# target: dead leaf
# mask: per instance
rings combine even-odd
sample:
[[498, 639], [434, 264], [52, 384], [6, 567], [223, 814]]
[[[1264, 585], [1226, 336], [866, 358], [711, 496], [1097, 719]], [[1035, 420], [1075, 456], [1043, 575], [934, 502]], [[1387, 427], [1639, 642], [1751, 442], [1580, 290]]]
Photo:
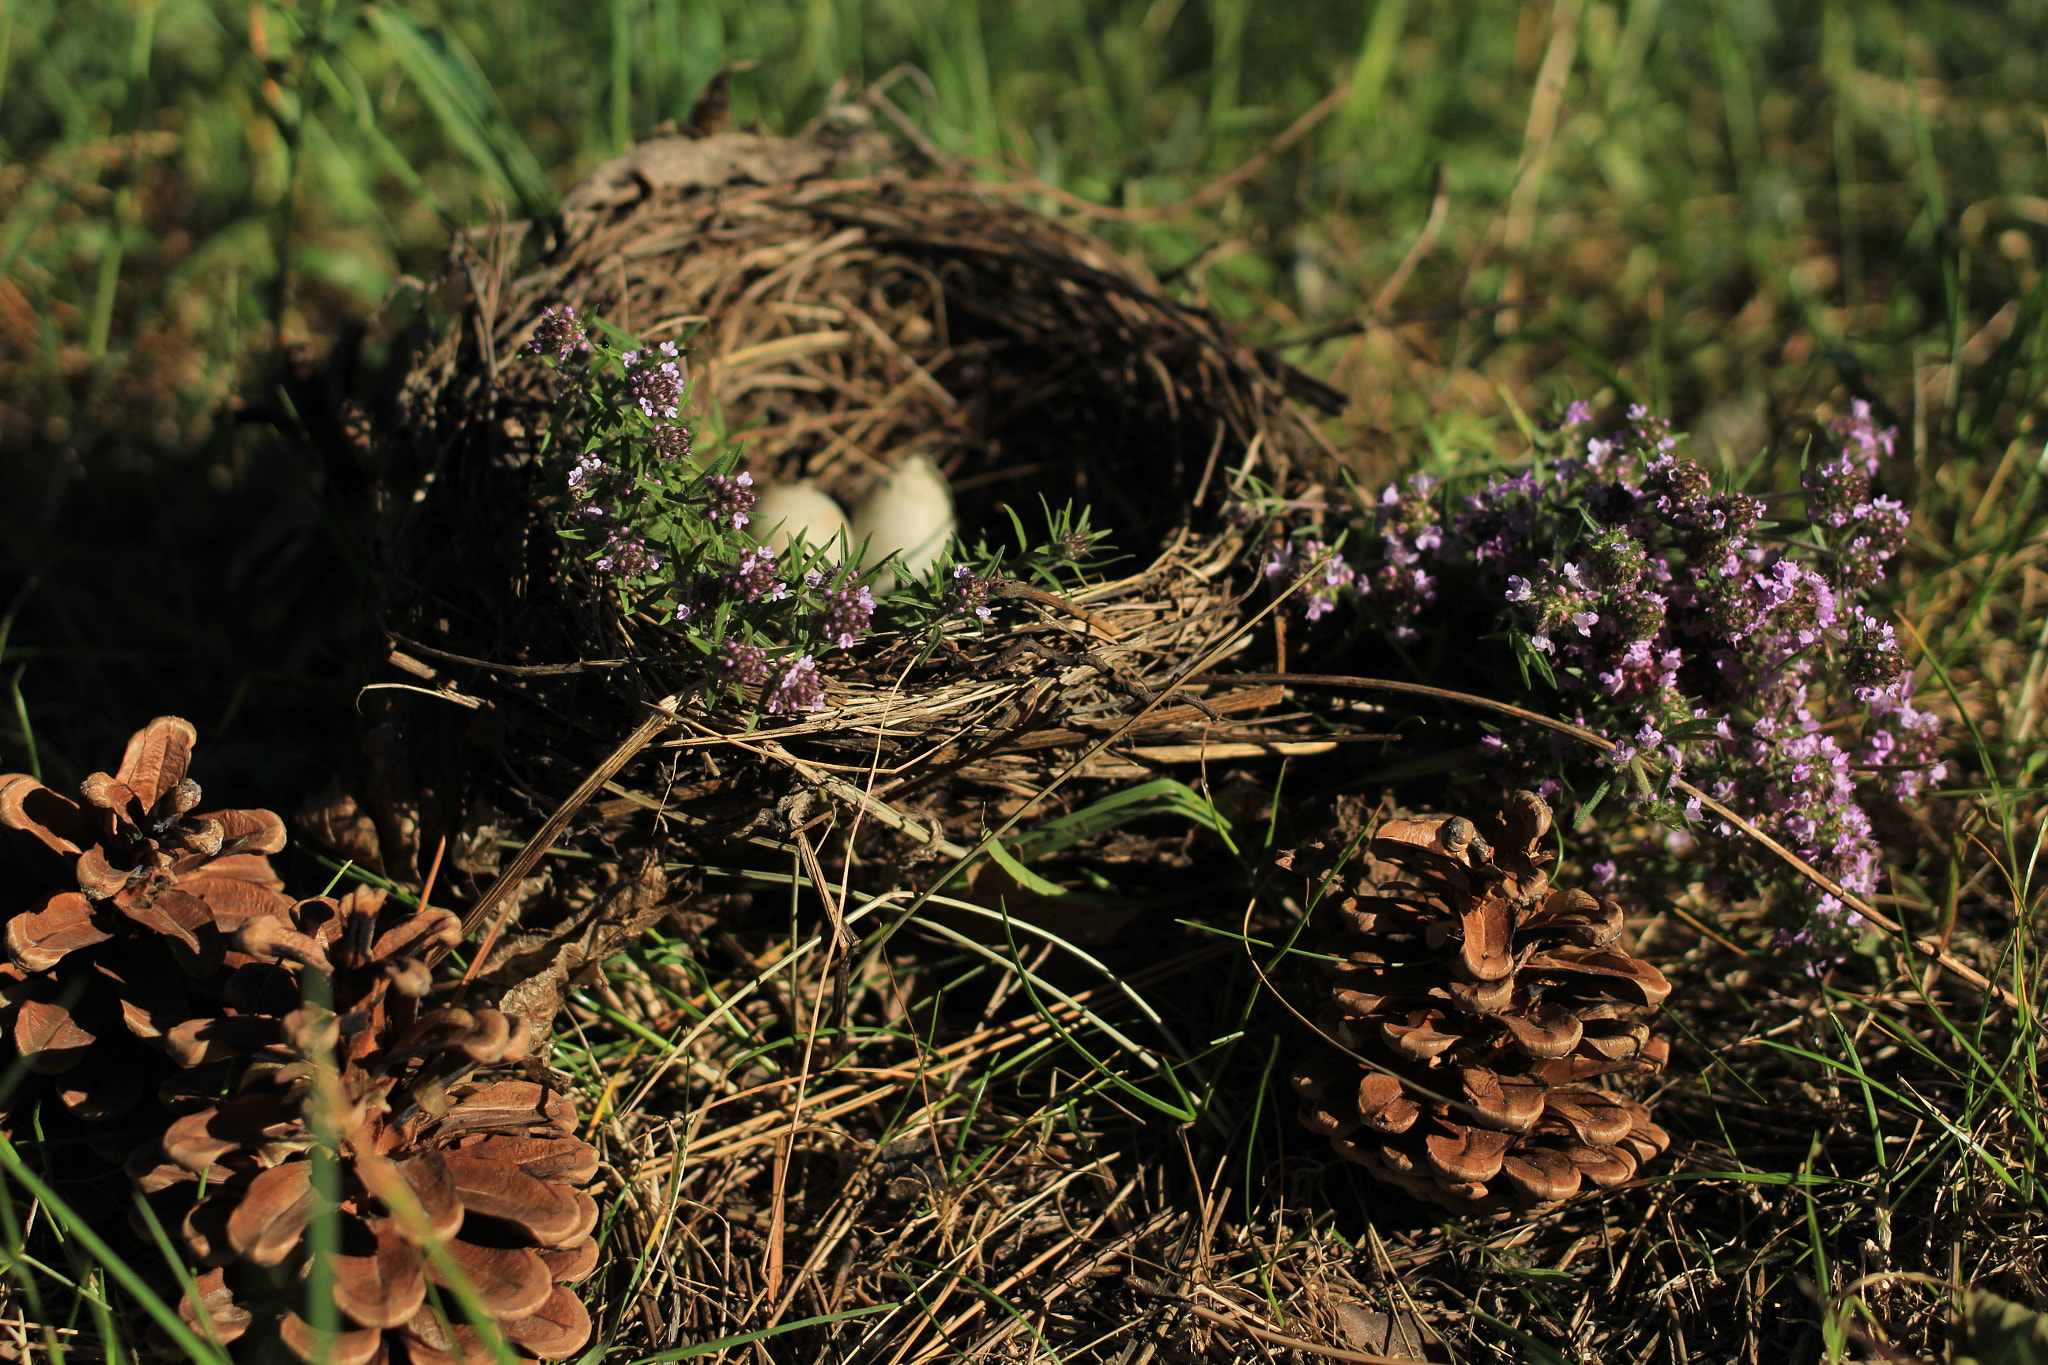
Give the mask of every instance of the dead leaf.
[[1433, 1336], [1416, 1315], [1404, 1311], [1391, 1314], [1368, 1309], [1356, 1304], [1338, 1303], [1336, 1309], [1339, 1327], [1346, 1341], [1353, 1349], [1370, 1354], [1411, 1356], [1421, 1359]]

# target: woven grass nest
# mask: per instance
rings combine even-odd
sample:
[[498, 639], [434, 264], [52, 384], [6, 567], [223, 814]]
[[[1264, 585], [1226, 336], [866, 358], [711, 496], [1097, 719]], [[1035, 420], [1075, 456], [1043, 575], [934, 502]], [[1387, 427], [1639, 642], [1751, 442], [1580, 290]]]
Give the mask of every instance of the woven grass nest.
[[1335, 400], [1321, 384], [1248, 345], [1210, 313], [1175, 301], [1101, 242], [981, 184], [930, 178], [857, 109], [837, 111], [795, 139], [736, 134], [657, 139], [592, 172], [551, 225], [512, 224], [457, 237], [439, 298], [451, 308], [372, 434], [381, 473], [377, 558], [390, 660], [363, 706], [373, 718], [362, 771], [309, 821], [331, 846], [401, 882], [418, 884], [438, 858], [460, 894], [478, 892], [658, 701], [691, 685], [667, 625], [622, 613], [555, 528], [536, 451], [550, 417], [550, 372], [520, 351], [544, 309], [563, 302], [651, 340], [685, 340], [700, 454], [737, 441], [758, 481], [808, 476], [847, 502], [912, 450], [934, 457], [953, 482], [964, 536], [1071, 502], [1088, 508], [1124, 558], [1111, 577], [1064, 596], [1000, 587], [997, 619], [928, 653], [927, 641], [876, 635], [836, 664], [824, 712], [735, 735], [744, 717], [686, 705], [668, 731], [575, 812], [560, 836], [608, 870], [587, 885], [565, 887], [561, 870], [515, 888], [511, 921], [554, 943], [614, 877], [688, 846], [688, 861], [799, 825], [814, 796], [862, 808], [870, 857], [918, 859], [954, 851], [1065, 772], [1064, 801], [1193, 762], [1289, 751], [1288, 734], [1255, 721], [1280, 690], [1189, 685], [1077, 769], [1075, 762], [1206, 658], [1251, 639], [1247, 529], [1223, 513], [1247, 477], [1294, 488], [1332, 458], [1310, 412]]

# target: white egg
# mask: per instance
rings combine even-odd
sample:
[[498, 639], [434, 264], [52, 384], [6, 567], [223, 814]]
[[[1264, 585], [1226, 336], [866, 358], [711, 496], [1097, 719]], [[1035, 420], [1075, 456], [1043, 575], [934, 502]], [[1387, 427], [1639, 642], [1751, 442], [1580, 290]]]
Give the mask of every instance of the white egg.
[[[935, 463], [923, 453], [906, 457], [871, 489], [854, 514], [851, 537], [856, 545], [866, 539], [869, 545], [861, 567], [869, 568], [896, 552], [906, 574], [919, 577], [940, 560], [956, 528], [950, 487]], [[894, 575], [885, 573], [874, 579], [875, 591], [887, 591], [894, 586]]]
[[849, 524], [846, 515], [836, 502], [808, 479], [772, 485], [758, 495], [752, 510], [748, 528], [756, 540], [770, 544], [783, 553], [798, 535], [812, 548], [822, 548], [849, 534]]

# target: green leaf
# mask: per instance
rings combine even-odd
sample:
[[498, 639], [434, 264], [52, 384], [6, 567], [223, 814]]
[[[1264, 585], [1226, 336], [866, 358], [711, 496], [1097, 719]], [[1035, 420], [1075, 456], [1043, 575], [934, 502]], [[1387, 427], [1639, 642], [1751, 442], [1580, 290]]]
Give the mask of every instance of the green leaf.
[[991, 840], [986, 849], [991, 859], [1023, 888], [1038, 895], [1050, 898], [1059, 898], [1067, 895], [1066, 889], [1033, 873], [1007, 851], [999, 840]]
[[1602, 781], [1581, 805], [1573, 823], [1576, 824], [1588, 818], [1598, 807], [1612, 789], [1612, 778]]
[[454, 145], [532, 219], [552, 214], [556, 201], [533, 154], [502, 109], [479, 66], [453, 33], [439, 26], [423, 28], [404, 15], [378, 6], [365, 9], [365, 21], [384, 41]]
[[1176, 779], [1161, 778], [1115, 793], [1012, 839], [1017, 857], [1030, 862], [1147, 816], [1176, 816], [1216, 834], [1235, 851], [1228, 822], [1205, 797]]
[[2048, 1365], [2048, 1316], [1990, 1293], [1975, 1289], [1964, 1291], [1958, 1307], [1961, 1318], [1955, 1344], [1954, 1365]]

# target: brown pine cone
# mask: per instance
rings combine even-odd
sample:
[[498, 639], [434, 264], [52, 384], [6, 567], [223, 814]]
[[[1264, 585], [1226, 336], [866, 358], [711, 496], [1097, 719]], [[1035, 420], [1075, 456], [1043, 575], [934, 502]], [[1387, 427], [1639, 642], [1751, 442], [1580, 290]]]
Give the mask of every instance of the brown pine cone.
[[1455, 1211], [1486, 1214], [1545, 1208], [1591, 1187], [1619, 1185], [1669, 1144], [1642, 1105], [1595, 1082], [1662, 1068], [1670, 1049], [1645, 1024], [1670, 993], [1662, 974], [1618, 945], [1624, 921], [1620, 906], [1582, 891], [1551, 888], [1543, 865], [1552, 812], [1534, 793], [1516, 792], [1489, 843], [1471, 821], [1459, 817], [1388, 821], [1376, 831], [1366, 856], [1341, 867], [1320, 847], [1284, 855], [1280, 864], [1322, 882], [1317, 915], [1334, 934], [1322, 947], [1330, 986], [1317, 1028], [1332, 1043], [1293, 1071], [1301, 1123], [1376, 1177]]
[[188, 722], [164, 716], [132, 736], [117, 774], [95, 773], [82, 784], [82, 804], [70, 801], [26, 774], [0, 775], [0, 911], [9, 961], [0, 964], [0, 1005], [10, 1017], [9, 1042], [34, 1073], [58, 1077], [53, 1088], [70, 1113], [89, 1123], [120, 1116], [143, 1099], [154, 1080], [148, 1058], [134, 1044], [164, 1050], [168, 1033], [191, 1013], [186, 988], [223, 965], [229, 933], [253, 917], [280, 913], [291, 905], [265, 856], [284, 846], [283, 824], [267, 810], [230, 810], [195, 815], [201, 789], [185, 775], [196, 733]]
[[[279, 1019], [216, 1024], [191, 1038], [195, 1069], [232, 1071], [225, 1100], [205, 1101], [203, 1081], [161, 1142], [136, 1153], [130, 1171], [155, 1205], [174, 1217], [181, 1202], [185, 1243], [204, 1269], [182, 1311], [193, 1322], [203, 1313], [224, 1341], [279, 1342], [303, 1360], [445, 1362], [492, 1359], [455, 1293], [441, 1295], [438, 1315], [428, 1287], [449, 1283], [432, 1249], [461, 1271], [500, 1334], [526, 1358], [562, 1359], [582, 1348], [592, 1329], [586, 1310], [570, 1288], [595, 1269], [597, 1205], [580, 1187], [597, 1173], [596, 1151], [575, 1136], [573, 1105], [525, 1079], [468, 1079], [472, 1072], [523, 1058], [531, 1041], [524, 1021], [491, 1009], [418, 1009], [432, 982], [421, 954], [460, 941], [459, 923], [445, 911], [384, 913], [383, 893], [361, 888], [341, 900], [303, 901], [287, 920], [251, 921], [238, 944], [253, 960], [287, 965], [310, 997], [325, 993], [333, 1009], [307, 1003]], [[335, 1158], [339, 1252], [330, 1263], [339, 1332], [318, 1337], [299, 1303], [310, 1225], [326, 1212], [313, 1184], [315, 1152], [324, 1148]]]

